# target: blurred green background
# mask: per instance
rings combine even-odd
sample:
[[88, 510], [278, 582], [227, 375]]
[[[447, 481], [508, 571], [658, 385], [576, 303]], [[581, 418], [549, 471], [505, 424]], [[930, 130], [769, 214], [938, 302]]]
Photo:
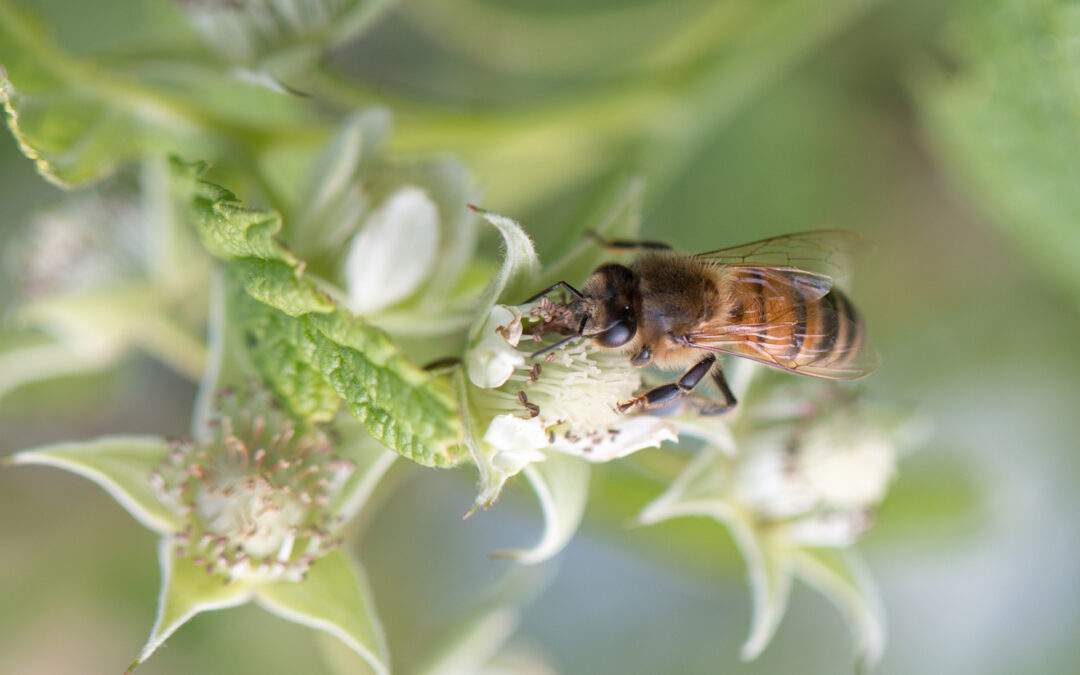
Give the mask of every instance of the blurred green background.
[[[380, 102], [396, 117], [389, 152], [398, 158], [444, 152], [462, 158], [485, 193], [483, 205], [523, 222], [543, 253], [575, 219], [585, 218], [631, 174], [646, 177], [643, 233], [701, 251], [786, 232], [825, 227], [850, 229], [873, 237], [879, 250], [858, 272], [856, 294], [884, 363], [864, 385], [872, 400], [918, 411], [931, 422], [920, 449], [905, 457], [873, 531], [858, 546], [882, 590], [890, 627], [882, 673], [1062, 673], [1080, 670], [1080, 452], [1080, 262], [1080, 7], [1061, 1], [649, 1], [398, 0], [360, 35], [330, 52], [311, 75], [289, 83], [327, 114]], [[620, 463], [598, 467], [584, 527], [554, 567], [550, 585], [529, 605], [517, 638], [565, 673], [849, 673], [850, 643], [841, 616], [821, 597], [798, 584], [776, 638], [756, 663], [737, 661], [749, 623], [749, 599], [740, 559], [723, 528], [705, 520], [684, 520], [631, 531], [622, 524], [662, 489]], [[158, 584], [155, 537], [88, 481], [51, 469], [0, 470], [0, 673], [101, 673], [122, 671], [149, 632]], [[433, 472], [398, 465], [399, 490], [387, 494], [351, 543], [367, 567], [397, 664], [409, 664], [410, 650], [467, 591], [497, 577], [510, 564], [486, 558], [489, 550], [531, 540], [540, 524], [527, 490], [513, 488], [495, 508], [465, 523], [457, 519], [474, 497], [474, 471]], [[119, 432], [185, 434], [196, 384], [140, 354], [107, 375], [60, 380], [25, 388], [0, 402], [0, 455], [39, 443]], [[201, 616], [182, 628], [139, 673], [323, 672], [315, 634], [250, 606]], [[35, 3], [70, 53], [107, 64], [199, 43], [176, 8], [162, 1], [41, 1]], [[35, 212], [60, 200], [6, 133], [0, 135], [0, 240], [7, 246]]]

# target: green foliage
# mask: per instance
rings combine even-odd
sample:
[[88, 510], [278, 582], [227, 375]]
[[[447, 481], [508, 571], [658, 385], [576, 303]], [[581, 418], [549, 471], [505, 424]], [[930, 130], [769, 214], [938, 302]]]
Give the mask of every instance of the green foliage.
[[1080, 79], [1080, 51], [1075, 47], [1080, 30], [1080, 12], [1075, 3], [1064, 0], [978, 0], [958, 3], [946, 31], [945, 50], [950, 72], [928, 72], [920, 88], [924, 110], [939, 153], [954, 168], [978, 207], [1033, 261], [1034, 267], [1069, 293], [1080, 306], [1080, 267], [1076, 263], [1076, 251], [1080, 249], [1080, 164], [1075, 160], [1080, 154]]
[[374, 437], [409, 459], [430, 466], [451, 466], [461, 460], [462, 428], [447, 381], [428, 374], [409, 361], [384, 333], [343, 309], [304, 274], [304, 266], [276, 237], [282, 226], [278, 214], [242, 206], [230, 191], [200, 179], [206, 165], [174, 162], [178, 195], [189, 195], [195, 227], [208, 252], [225, 262], [230, 275], [247, 295], [237, 301], [255, 366], [288, 408], [307, 422], [329, 422], [343, 403]]

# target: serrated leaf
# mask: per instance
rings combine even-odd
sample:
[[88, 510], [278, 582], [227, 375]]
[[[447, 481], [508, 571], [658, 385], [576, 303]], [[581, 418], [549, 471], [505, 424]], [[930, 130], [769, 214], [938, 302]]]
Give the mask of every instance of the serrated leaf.
[[90, 479], [104, 489], [135, 518], [146, 527], [160, 533], [176, 532], [180, 523], [180, 517], [159, 500], [150, 480], [151, 473], [158, 468], [170, 449], [168, 441], [160, 437], [120, 435], [99, 438], [91, 441], [52, 444], [22, 451], [12, 455], [9, 461], [16, 465], [44, 465], [63, 469]]
[[155, 621], [149, 638], [136, 660], [129, 668], [129, 674], [138, 665], [146, 661], [167, 638], [192, 617], [201, 612], [237, 606], [246, 603], [252, 596], [252, 588], [238, 583], [227, 584], [221, 575], [208, 574], [204, 567], [187, 558], [179, 558], [174, 555], [175, 542], [169, 537], [164, 537], [159, 545], [159, 558], [162, 574], [162, 584]]
[[531, 464], [525, 467], [523, 472], [536, 493], [544, 519], [544, 529], [540, 540], [532, 547], [525, 549], [498, 551], [493, 553], [491, 557], [511, 559], [523, 564], [537, 564], [550, 559], [560, 552], [570, 541], [580, 525], [587, 501], [590, 471], [589, 463], [583, 459], [551, 451], [544, 461]]
[[312, 422], [329, 421], [343, 402], [374, 437], [402, 455], [425, 465], [450, 466], [460, 461], [462, 428], [447, 380], [435, 378], [409, 361], [384, 333], [343, 309], [304, 276], [303, 265], [276, 237], [282, 225], [278, 214], [243, 207], [228, 190], [198, 179], [205, 165], [174, 162], [178, 192], [192, 196], [197, 231], [208, 250], [224, 262], [228, 271], [246, 290], [236, 301], [237, 312], [243, 322], [253, 362], [284, 404], [296, 414]]
[[289, 620], [327, 632], [335, 636], [363, 657], [376, 673], [389, 674], [389, 655], [384, 634], [375, 610], [373, 598], [365, 575], [359, 565], [352, 563], [339, 551], [334, 551], [316, 560], [302, 582], [278, 582], [261, 585], [255, 592], [255, 601], [264, 608]]
[[69, 57], [59, 50], [43, 25], [29, 11], [0, 2], [0, 91], [11, 130], [25, 155], [34, 160], [40, 174], [64, 188], [104, 176], [124, 160], [132, 159], [153, 148], [176, 147], [206, 148], [205, 140], [200, 140], [192, 123], [163, 101], [135, 96], [122, 80]]
[[311, 361], [310, 355], [314, 349], [307, 339], [302, 321], [265, 305], [238, 292], [232, 304], [242, 322], [249, 345], [248, 353], [255, 367], [285, 406], [296, 415], [313, 422], [328, 422], [335, 416], [342, 402], [332, 385], [325, 380], [321, 372]]

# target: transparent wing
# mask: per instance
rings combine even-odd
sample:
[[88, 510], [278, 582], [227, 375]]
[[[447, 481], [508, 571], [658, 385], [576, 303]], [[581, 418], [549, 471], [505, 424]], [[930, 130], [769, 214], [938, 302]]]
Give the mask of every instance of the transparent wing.
[[772, 237], [734, 247], [697, 254], [693, 257], [721, 264], [788, 267], [817, 272], [835, 278], [844, 276], [852, 270], [853, 259], [869, 252], [873, 247], [869, 239], [856, 233], [843, 230], [819, 230]]
[[762, 295], [783, 298], [789, 289], [806, 301], [815, 300], [825, 296], [833, 287], [832, 279], [824, 274], [794, 267], [784, 267], [738, 264], [725, 270], [724, 278], [733, 285], [758, 289]]
[[[824, 306], [819, 311], [831, 311], [829, 319], [816, 323], [821, 326], [835, 325], [836, 335], [828, 335], [807, 328], [806, 323], [800, 320], [798, 310], [793, 307], [764, 321], [760, 317], [749, 313], [742, 322], [731, 324], [709, 323], [684, 338], [686, 346], [729, 354], [795, 373], [829, 380], [849, 380], [861, 378], [873, 372], [880, 362], [877, 353], [865, 339], [852, 339], [860, 330], [856, 319], [848, 315], [841, 315]], [[838, 336], [849, 336], [838, 345]]]

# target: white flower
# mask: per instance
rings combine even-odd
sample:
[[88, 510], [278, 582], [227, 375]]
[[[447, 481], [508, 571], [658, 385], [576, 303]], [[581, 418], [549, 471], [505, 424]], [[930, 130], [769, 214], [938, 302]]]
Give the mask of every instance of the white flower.
[[496, 451], [491, 461], [497, 469], [509, 475], [518, 474], [528, 463], [545, 460], [545, 456], [540, 450], [548, 445], [548, 437], [541, 418], [535, 417], [526, 419], [510, 414], [502, 414], [492, 419], [482, 440]]
[[196, 560], [211, 573], [220, 573], [230, 580], [252, 582], [301, 579], [313, 563], [338, 543], [331, 533], [335, 525], [327, 504], [351, 469], [351, 464], [332, 455], [330, 442], [320, 431], [298, 434], [294, 425], [261, 393], [246, 402], [253, 408], [242, 409], [234, 394], [221, 397], [222, 413], [213, 423], [213, 437], [201, 444], [177, 441], [152, 479], [161, 500], [183, 515], [184, 528], [176, 534], [176, 556]]
[[480, 331], [480, 341], [466, 354], [466, 368], [469, 379], [475, 386], [486, 389], [500, 387], [510, 378], [516, 368], [524, 366], [526, 362], [526, 356], [515, 349], [519, 343], [522, 331], [520, 310], [498, 304], [492, 310]]
[[735, 469], [735, 498], [763, 520], [785, 520], [792, 538], [807, 545], [848, 546], [870, 525], [869, 511], [881, 501], [895, 472], [896, 451], [885, 435], [845, 408], [815, 420], [811, 427], [792, 441], [784, 441], [772, 434], [747, 441]]
[[485, 319], [475, 341], [464, 358], [469, 381], [478, 388], [469, 395], [480, 415], [483, 432], [479, 459], [482, 487], [476, 504], [486, 506], [496, 498], [506, 480], [530, 464], [544, 460], [549, 450], [595, 462], [611, 461], [647, 447], [658, 447], [664, 440], [677, 440], [672, 423], [649, 416], [628, 416], [618, 412], [617, 405], [633, 397], [641, 385], [639, 371], [631, 366], [625, 355], [592, 347], [586, 340], [575, 341], [536, 361], [529, 356], [543, 344], [522, 338], [524, 333], [522, 312], [516, 308], [496, 304]]
[[359, 314], [371, 314], [407, 298], [417, 290], [430, 273], [439, 249], [440, 225], [438, 208], [426, 192], [414, 186], [406, 186], [393, 193], [380, 208], [370, 215], [350, 243], [344, 270], [349, 307]]

